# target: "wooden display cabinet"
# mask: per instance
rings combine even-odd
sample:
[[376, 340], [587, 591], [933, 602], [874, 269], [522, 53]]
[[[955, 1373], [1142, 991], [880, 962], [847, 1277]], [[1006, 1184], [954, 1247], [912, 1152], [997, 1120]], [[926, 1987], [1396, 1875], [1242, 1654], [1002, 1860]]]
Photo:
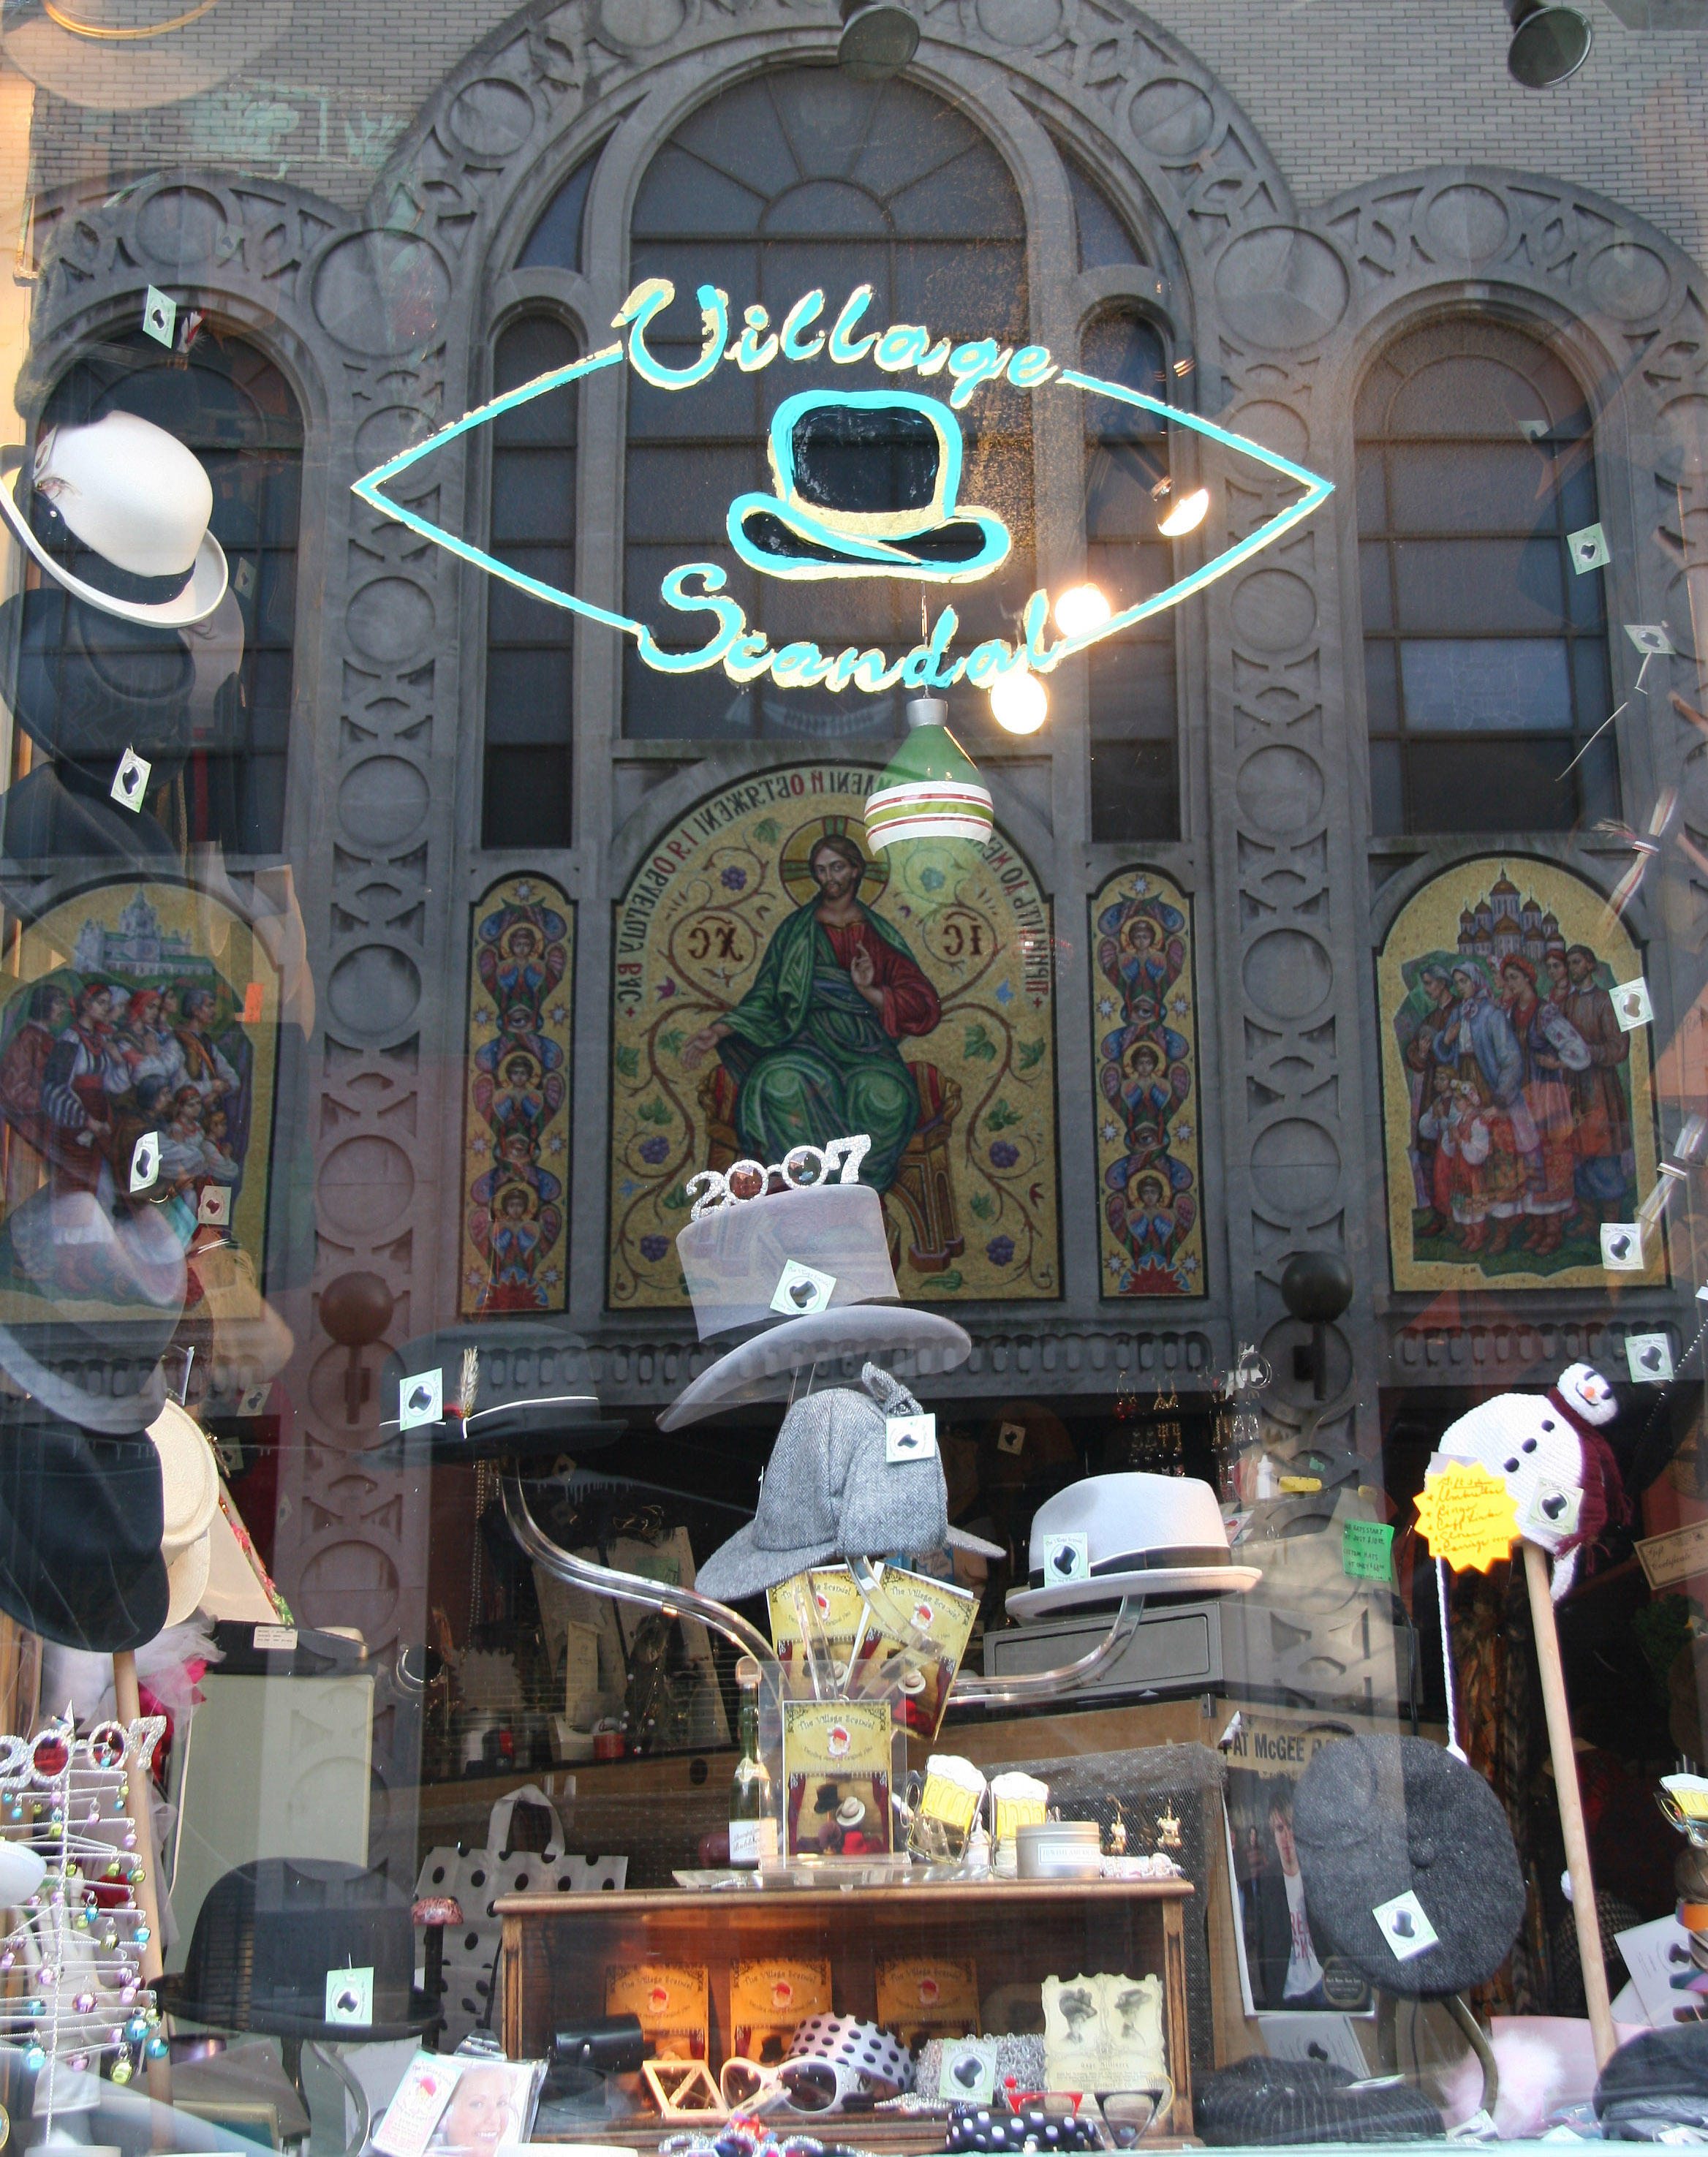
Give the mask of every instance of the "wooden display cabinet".
[[[502, 2038], [510, 2058], [547, 2057], [553, 2029], [604, 2014], [606, 1965], [651, 1960], [707, 1966], [710, 1995], [709, 2043], [713, 2072], [731, 2052], [730, 1975], [734, 1961], [789, 1956], [829, 1958], [836, 2011], [875, 2020], [875, 1964], [901, 1954], [975, 1958], [982, 1987], [1102, 1972], [1161, 1975], [1167, 2063], [1177, 2092], [1172, 2112], [1155, 2127], [1160, 2137], [1191, 2134], [1191, 2093], [1182, 1910], [1192, 1885], [1176, 1880], [1070, 1882], [976, 1882], [763, 1892], [650, 1891], [574, 1897], [527, 1894], [501, 1898], [495, 1907], [503, 1920]], [[939, 2124], [884, 2122], [885, 2148], [941, 2148]], [[667, 2130], [662, 2121], [611, 2123], [601, 2137], [641, 2144]], [[849, 2121], [848, 2139], [870, 2143], [872, 2121]]]

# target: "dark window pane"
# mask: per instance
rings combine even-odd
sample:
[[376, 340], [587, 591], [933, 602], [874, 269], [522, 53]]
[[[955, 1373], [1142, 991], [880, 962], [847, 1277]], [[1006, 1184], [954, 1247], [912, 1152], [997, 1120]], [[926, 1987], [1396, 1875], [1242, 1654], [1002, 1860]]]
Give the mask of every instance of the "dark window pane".
[[1407, 729], [1412, 733], [1547, 731], [1569, 729], [1572, 723], [1567, 646], [1563, 641], [1439, 639], [1402, 643], [1400, 652]]
[[1552, 528], [1553, 458], [1518, 437], [1510, 442], [1482, 444], [1469, 455], [1464, 445], [1397, 445], [1388, 451], [1390, 525], [1394, 531], [1525, 533], [1541, 522]]
[[553, 267], [578, 271], [582, 266], [582, 224], [585, 203], [597, 164], [598, 151], [584, 159], [567, 177], [532, 230], [518, 259], [519, 268]]
[[1395, 732], [1399, 727], [1396, 650], [1391, 642], [1371, 638], [1365, 644], [1367, 723], [1372, 735]]
[[1558, 543], [1551, 538], [1536, 542], [1485, 539], [1475, 541], [1408, 540], [1392, 545], [1400, 626], [1407, 631], [1453, 634], [1547, 632], [1562, 626], [1564, 563]]
[[1179, 836], [1178, 793], [1173, 742], [1093, 740], [1091, 748], [1092, 837], [1094, 842], [1174, 839]]
[[1173, 645], [1171, 636], [1166, 645], [1133, 646], [1114, 643], [1096, 647], [1088, 655], [1089, 716], [1093, 736], [1145, 737], [1173, 743], [1177, 725]]
[[532, 650], [495, 650], [488, 653], [486, 735], [489, 744], [563, 744], [570, 739], [571, 651], [566, 645]]
[[568, 749], [489, 748], [486, 754], [482, 843], [488, 847], [563, 847], [570, 844], [570, 762]]
[[1573, 752], [1569, 737], [1561, 736], [1521, 742], [1509, 739], [1469, 744], [1412, 742], [1406, 749], [1407, 829], [1417, 833], [1564, 830], [1578, 821], [1576, 790], [1557, 777]]
[[1389, 630], [1393, 626], [1390, 572], [1390, 552], [1386, 543], [1365, 542], [1360, 547], [1361, 592], [1364, 628], [1366, 634]]
[[1370, 746], [1370, 764], [1372, 829], [1379, 837], [1402, 834], [1406, 829], [1404, 789], [1402, 781], [1401, 744], [1394, 740], [1373, 740]]
[[1145, 259], [1135, 245], [1118, 213], [1101, 188], [1070, 158], [1062, 158], [1074, 209], [1078, 239], [1078, 266], [1082, 271], [1108, 265], [1140, 263]]

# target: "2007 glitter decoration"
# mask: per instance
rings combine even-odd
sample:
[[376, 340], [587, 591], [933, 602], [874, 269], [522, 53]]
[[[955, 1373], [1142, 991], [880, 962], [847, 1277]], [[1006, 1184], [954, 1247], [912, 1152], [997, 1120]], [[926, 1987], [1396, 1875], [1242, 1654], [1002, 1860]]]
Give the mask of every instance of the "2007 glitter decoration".
[[128, 1810], [131, 1773], [146, 1775], [166, 1724], [162, 1717], [98, 1722], [80, 1738], [69, 1709], [31, 1738], [0, 1735], [0, 1897], [20, 1918], [0, 1942], [0, 1973], [27, 1973], [22, 1990], [0, 1999], [0, 2037], [22, 2048], [24, 2066], [39, 2077], [34, 2111], [51, 2129], [54, 2109], [72, 2101], [58, 2088], [60, 2068], [80, 2077], [110, 2055], [111, 2080], [126, 2083], [142, 2061], [166, 2057], [167, 2047], [152, 1992], [141, 1984], [142, 1954], [151, 1933], [134, 1892], [144, 1877], [136, 1829]]

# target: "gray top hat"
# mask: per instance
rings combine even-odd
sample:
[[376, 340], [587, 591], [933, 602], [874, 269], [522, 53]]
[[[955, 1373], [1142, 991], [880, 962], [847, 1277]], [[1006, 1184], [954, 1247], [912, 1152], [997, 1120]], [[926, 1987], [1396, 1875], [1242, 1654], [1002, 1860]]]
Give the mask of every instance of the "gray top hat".
[[755, 1519], [721, 1547], [698, 1571], [697, 1591], [728, 1603], [754, 1595], [813, 1566], [842, 1557], [929, 1553], [948, 1545], [995, 1557], [1004, 1554], [999, 1547], [947, 1526], [945, 1484], [939, 1456], [892, 1463], [886, 1459], [886, 1417], [918, 1413], [918, 1403], [888, 1374], [868, 1363], [862, 1372], [863, 1393], [841, 1387], [810, 1394], [790, 1408], [762, 1483]]
[[733, 1348], [697, 1376], [659, 1418], [660, 1429], [670, 1431], [723, 1408], [780, 1396], [792, 1391], [796, 1373], [821, 1362], [911, 1352], [921, 1373], [953, 1368], [970, 1354], [970, 1337], [951, 1319], [902, 1306], [889, 1256], [880, 1194], [869, 1186], [837, 1182], [795, 1189], [712, 1208], [680, 1233], [676, 1242], [702, 1338], [759, 1324], [765, 1329]]

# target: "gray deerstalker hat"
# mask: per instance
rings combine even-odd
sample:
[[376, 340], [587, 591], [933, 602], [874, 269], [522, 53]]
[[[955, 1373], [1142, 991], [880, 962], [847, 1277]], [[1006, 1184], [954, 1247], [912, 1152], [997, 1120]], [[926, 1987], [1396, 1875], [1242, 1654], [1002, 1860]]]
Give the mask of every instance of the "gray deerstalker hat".
[[723, 1545], [698, 1571], [697, 1591], [728, 1604], [756, 1594], [815, 1565], [841, 1558], [927, 1553], [949, 1545], [994, 1557], [1004, 1554], [997, 1547], [947, 1526], [945, 1485], [939, 1456], [893, 1462], [886, 1459], [886, 1417], [918, 1413], [918, 1405], [897, 1381], [869, 1362], [862, 1372], [865, 1392], [838, 1387], [809, 1394], [788, 1409], [763, 1480], [754, 1520]]

